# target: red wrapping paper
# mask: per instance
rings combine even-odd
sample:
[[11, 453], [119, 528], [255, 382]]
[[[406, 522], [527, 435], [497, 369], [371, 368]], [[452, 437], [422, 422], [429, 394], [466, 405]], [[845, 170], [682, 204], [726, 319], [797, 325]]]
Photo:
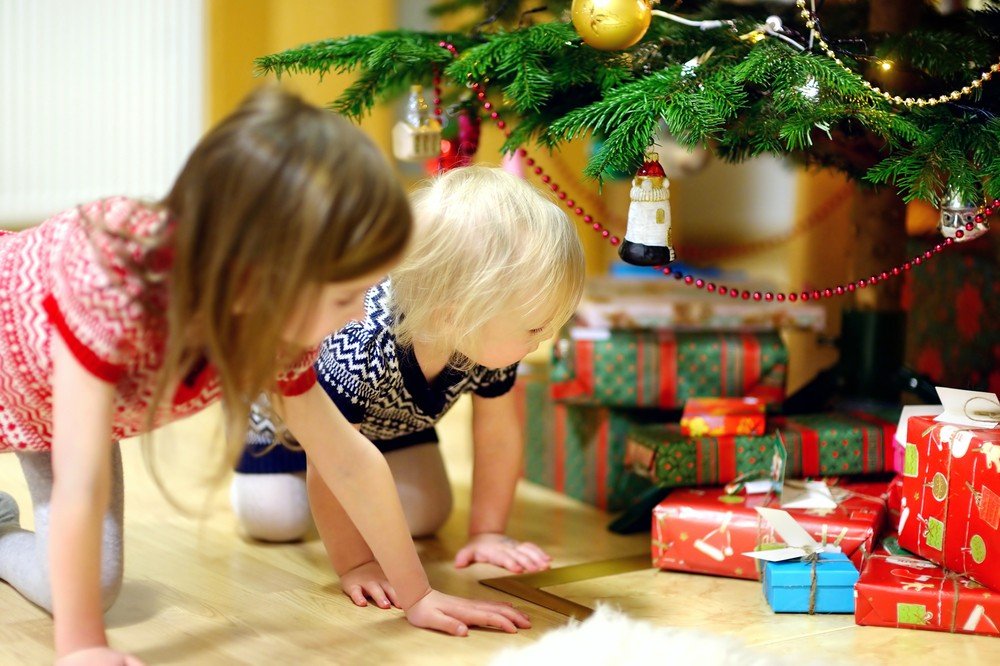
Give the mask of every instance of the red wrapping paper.
[[680, 423], [682, 434], [686, 436], [763, 435], [765, 431], [765, 414], [766, 406], [764, 402], [755, 398], [745, 397], [741, 398], [691, 398], [686, 401]]
[[965, 575], [994, 590], [1000, 590], [1000, 460], [1000, 429], [973, 429], [935, 422], [932, 417], [910, 417], [908, 424], [898, 541], [907, 550], [958, 573]]
[[[722, 488], [697, 490], [693, 489], [674, 491], [654, 508], [651, 551], [653, 564], [658, 568], [756, 580], [759, 576], [756, 561], [742, 553], [779, 544], [780, 539], [769, 525], [758, 517], [755, 506], [778, 506], [777, 498], [767, 495], [727, 495]], [[884, 525], [885, 503], [878, 496], [865, 493], [861, 495], [850, 495], [835, 509], [788, 509], [798, 523], [818, 541], [834, 542], [839, 537], [842, 550], [859, 568], [865, 555], [869, 554]], [[853, 485], [844, 485], [845, 490], [851, 490]]]
[[927, 561], [910, 557], [875, 555], [868, 559], [856, 586], [855, 620], [860, 625], [894, 627], [1000, 636], [1000, 596], [992, 593], [971, 579], [957, 575]]

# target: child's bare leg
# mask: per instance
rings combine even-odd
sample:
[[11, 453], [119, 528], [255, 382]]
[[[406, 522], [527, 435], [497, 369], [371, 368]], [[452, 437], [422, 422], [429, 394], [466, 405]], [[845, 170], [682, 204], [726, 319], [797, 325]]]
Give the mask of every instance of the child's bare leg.
[[[365, 596], [370, 596], [379, 606], [386, 607], [393, 598], [391, 589], [374, 583], [374, 578], [365, 579], [364, 568], [372, 564], [372, 553], [351, 519], [313, 466], [309, 464], [307, 470], [307, 486], [310, 506], [316, 526], [335, 571], [341, 574], [345, 592], [359, 605], [365, 605]], [[437, 445], [424, 445], [388, 453], [386, 457], [394, 478], [408, 524], [414, 536], [430, 535], [443, 524], [451, 510], [452, 496], [442, 460]], [[348, 572], [362, 573], [347, 583], [343, 577]]]
[[451, 488], [438, 444], [424, 444], [387, 452], [385, 456], [393, 476], [411, 533], [415, 537], [431, 536], [442, 527], [451, 513], [453, 502]]
[[[34, 533], [20, 528], [17, 507], [10, 496], [0, 492], [0, 579], [10, 584], [29, 600], [51, 613], [52, 605], [48, 554], [50, 501], [53, 481], [51, 454], [39, 452], [17, 454], [31, 494], [35, 528]], [[103, 524], [101, 571], [101, 589], [104, 608], [110, 608], [120, 590], [123, 573], [123, 484], [122, 465], [119, 447], [116, 443], [112, 449], [112, 480], [110, 502]]]
[[[451, 511], [452, 499], [450, 487], [438, 446], [432, 444], [405, 448], [386, 454], [386, 459], [392, 472], [411, 534], [418, 537], [433, 534], [444, 523]], [[316, 526], [337, 571], [349, 570], [370, 559], [371, 555], [362, 537], [341, 505], [310, 463], [307, 474], [307, 485], [310, 505]]]

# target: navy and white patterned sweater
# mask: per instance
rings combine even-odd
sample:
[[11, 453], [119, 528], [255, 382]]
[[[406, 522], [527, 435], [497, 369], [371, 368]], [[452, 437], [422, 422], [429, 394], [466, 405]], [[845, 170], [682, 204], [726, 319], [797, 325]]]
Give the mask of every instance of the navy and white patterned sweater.
[[[420, 368], [412, 348], [398, 345], [392, 327], [393, 322], [389, 307], [390, 281], [386, 280], [370, 288], [365, 298], [366, 317], [363, 321], [351, 323], [323, 342], [315, 368], [318, 381], [349, 422], [360, 425], [360, 430], [383, 452], [439, 441], [434, 426], [463, 393], [471, 392], [483, 397], [496, 397], [507, 393], [515, 383], [517, 364], [496, 371], [479, 365], [465, 372], [448, 367], [429, 383]], [[291, 472], [305, 470], [305, 455], [281, 445], [273, 446], [276, 436], [282, 435], [283, 427], [275, 423], [265, 401], [253, 406], [246, 450], [236, 470], [243, 473]]]

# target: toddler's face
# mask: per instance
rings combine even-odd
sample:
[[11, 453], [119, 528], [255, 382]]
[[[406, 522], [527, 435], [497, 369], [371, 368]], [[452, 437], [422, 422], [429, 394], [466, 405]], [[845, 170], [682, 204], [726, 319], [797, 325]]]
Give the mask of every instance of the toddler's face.
[[363, 319], [365, 315], [364, 298], [368, 289], [386, 277], [387, 266], [349, 281], [327, 283], [316, 286], [307, 293], [300, 296], [284, 330], [283, 339], [287, 342], [307, 348], [315, 346], [328, 336], [342, 328], [350, 322]]
[[540, 343], [554, 334], [552, 318], [547, 309], [536, 308], [536, 310], [527, 314], [513, 313], [494, 317], [482, 328], [478, 350], [459, 350], [477, 364], [494, 369], [504, 368], [520, 361], [527, 355], [537, 349]]

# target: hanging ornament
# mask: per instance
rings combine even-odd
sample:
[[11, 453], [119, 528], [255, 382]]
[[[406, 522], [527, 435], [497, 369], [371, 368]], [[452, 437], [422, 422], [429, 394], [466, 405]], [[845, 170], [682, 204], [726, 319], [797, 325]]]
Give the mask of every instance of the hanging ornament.
[[989, 223], [985, 216], [978, 216], [979, 220], [977, 222], [977, 206], [963, 202], [961, 198], [953, 194], [941, 208], [938, 228], [943, 236], [958, 242], [970, 241], [981, 236], [989, 230]]
[[392, 131], [393, 152], [396, 158], [402, 161], [419, 161], [439, 155], [441, 139], [441, 123], [431, 114], [420, 85], [412, 85], [410, 91], [405, 119], [397, 122]]
[[525, 179], [525, 173], [522, 155], [516, 151], [515, 152], [505, 153], [502, 158], [501, 162], [501, 166], [504, 171], [521, 179]]
[[426, 160], [425, 165], [425, 171], [431, 175], [470, 165], [479, 145], [481, 121], [477, 113], [472, 109], [463, 107], [453, 119], [447, 119], [442, 130], [439, 153], [434, 157]]
[[573, 25], [585, 43], [596, 49], [610, 51], [623, 50], [637, 43], [645, 34], [649, 27], [652, 16], [652, 8], [650, 0], [573, 0], [571, 11]]
[[466, 166], [472, 163], [472, 159], [479, 147], [481, 119], [475, 110], [466, 108], [461, 111], [457, 119], [457, 153], [464, 162], [460, 166]]
[[458, 152], [458, 144], [457, 139], [441, 139], [439, 146], [439, 154], [435, 157], [426, 160], [424, 164], [425, 173], [432, 176], [442, 173], [463, 165], [462, 160]]
[[665, 266], [676, 258], [671, 243], [671, 218], [669, 204], [669, 182], [656, 153], [648, 153], [643, 163], [632, 182], [626, 235], [619, 248], [619, 255], [626, 263], [648, 266]]

